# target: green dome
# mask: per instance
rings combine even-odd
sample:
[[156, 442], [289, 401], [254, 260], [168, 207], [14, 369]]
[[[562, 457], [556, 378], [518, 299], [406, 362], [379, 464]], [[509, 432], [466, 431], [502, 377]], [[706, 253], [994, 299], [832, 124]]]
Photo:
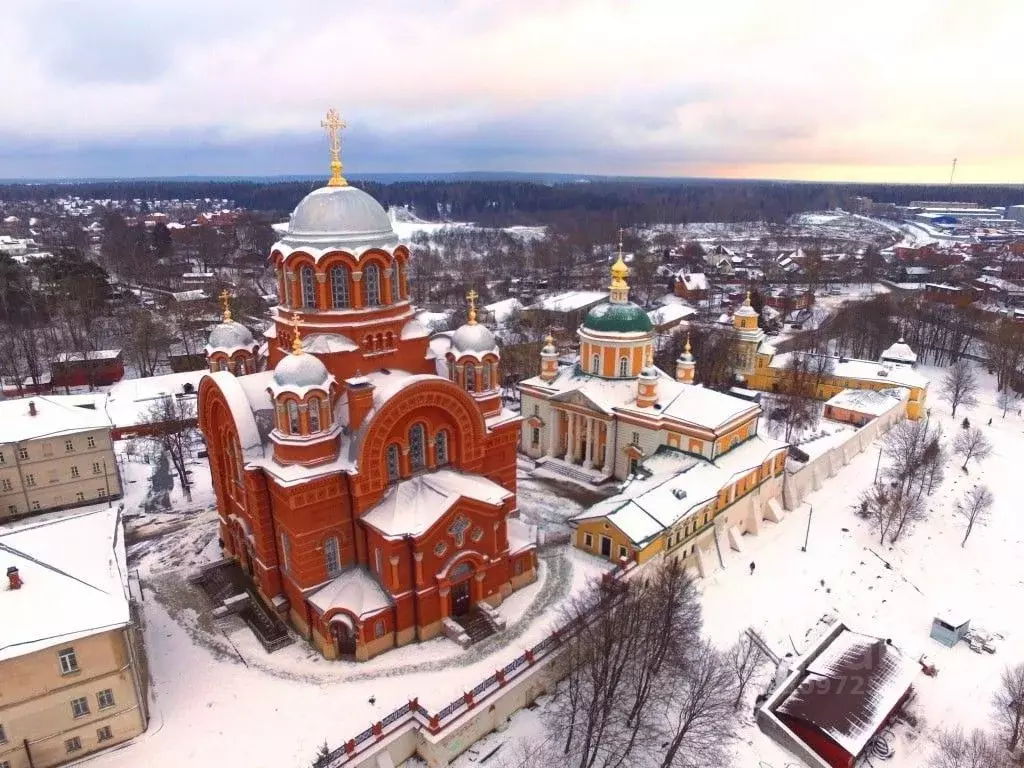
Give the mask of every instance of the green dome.
[[622, 333], [645, 333], [653, 330], [653, 324], [645, 311], [633, 302], [617, 303], [608, 302], [593, 307], [588, 313], [583, 323], [585, 329], [599, 332]]

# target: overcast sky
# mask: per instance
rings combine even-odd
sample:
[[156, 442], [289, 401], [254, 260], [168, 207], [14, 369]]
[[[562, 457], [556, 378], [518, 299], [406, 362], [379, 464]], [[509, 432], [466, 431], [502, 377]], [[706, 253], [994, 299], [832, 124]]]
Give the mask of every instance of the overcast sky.
[[318, 124], [327, 107], [336, 106], [350, 126], [344, 135], [346, 172], [504, 171], [945, 182], [955, 156], [958, 182], [1024, 182], [1024, 0], [700, 0], [178, 0], [156, 4], [131, 0], [4, 0], [0, 5], [0, 177], [305, 174], [327, 169], [326, 141]]

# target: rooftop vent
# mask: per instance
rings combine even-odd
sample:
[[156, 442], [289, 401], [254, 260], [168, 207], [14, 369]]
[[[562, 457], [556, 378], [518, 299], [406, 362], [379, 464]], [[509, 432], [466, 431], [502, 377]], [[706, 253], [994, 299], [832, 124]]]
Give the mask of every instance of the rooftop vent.
[[29, 412], [29, 416], [37, 416], [37, 410], [34, 401], [30, 400], [28, 404]]
[[675, 497], [680, 500], [685, 499], [687, 495], [686, 490], [679, 488], [675, 488], [672, 492]]
[[7, 587], [11, 590], [15, 590], [20, 589], [23, 584], [23, 582], [19, 574], [19, 569], [15, 566], [8, 567], [6, 572], [9, 583]]

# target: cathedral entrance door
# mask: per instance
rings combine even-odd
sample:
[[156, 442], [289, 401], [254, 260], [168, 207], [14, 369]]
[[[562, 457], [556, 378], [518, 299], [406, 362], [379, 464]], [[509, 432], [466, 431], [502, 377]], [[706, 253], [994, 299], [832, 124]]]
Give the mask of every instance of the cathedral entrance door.
[[470, 580], [467, 579], [459, 583], [452, 585], [451, 589], [452, 603], [452, 615], [457, 616], [465, 615], [470, 610]]
[[341, 658], [354, 656], [356, 650], [356, 643], [354, 631], [347, 623], [340, 621], [334, 621], [331, 625], [332, 632], [336, 644], [338, 655]]

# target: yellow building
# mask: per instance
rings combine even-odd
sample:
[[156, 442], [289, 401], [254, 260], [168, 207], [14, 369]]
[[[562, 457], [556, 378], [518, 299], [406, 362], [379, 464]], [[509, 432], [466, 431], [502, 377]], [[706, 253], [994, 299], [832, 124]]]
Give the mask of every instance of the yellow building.
[[[758, 315], [751, 306], [749, 292], [745, 303], [734, 313], [733, 324], [737, 339], [737, 375], [744, 379], [746, 388], [769, 392], [786, 392], [796, 388], [813, 399], [826, 401], [847, 389], [879, 391], [896, 387], [907, 390], [907, 417], [916, 420], [925, 414], [929, 380], [915, 370], [916, 356], [902, 338], [882, 353], [880, 362], [805, 352], [778, 353], [765, 339], [764, 332], [757, 327]], [[794, 365], [794, 356], [800, 356], [800, 365]]]
[[[654, 329], [646, 312], [628, 299], [627, 268], [620, 257], [612, 269], [608, 302], [592, 307], [577, 331], [581, 353], [573, 364], [561, 367], [551, 339], [541, 351], [541, 374], [520, 383], [524, 427], [519, 450], [546, 470], [595, 485], [613, 481], [627, 481], [621, 493], [588, 509], [572, 520], [575, 545], [617, 563], [623, 558], [641, 562], [666, 549], [698, 559], [702, 556], [697, 541], [713, 545], [712, 528], [725, 537], [755, 530], [767, 514], [767, 501], [780, 495], [786, 444], [758, 436], [760, 405], [694, 384], [695, 361], [688, 345], [677, 362], [675, 380], [652, 364]], [[758, 502], [739, 502], [756, 490]], [[707, 563], [696, 563], [703, 573]], [[724, 545], [738, 548], [737, 540]]]
[[132, 616], [122, 524], [118, 509], [102, 509], [44, 522], [26, 520], [0, 529], [0, 564], [6, 574], [6, 583], [0, 586], [0, 766], [7, 768], [48, 768], [128, 740], [145, 730], [148, 720], [145, 667], [139, 652], [139, 640]]
[[96, 503], [121, 497], [122, 491], [111, 436], [110, 422], [104, 410], [73, 405], [58, 397], [37, 397], [0, 401], [0, 421], [3, 425], [0, 447], [0, 519]]

